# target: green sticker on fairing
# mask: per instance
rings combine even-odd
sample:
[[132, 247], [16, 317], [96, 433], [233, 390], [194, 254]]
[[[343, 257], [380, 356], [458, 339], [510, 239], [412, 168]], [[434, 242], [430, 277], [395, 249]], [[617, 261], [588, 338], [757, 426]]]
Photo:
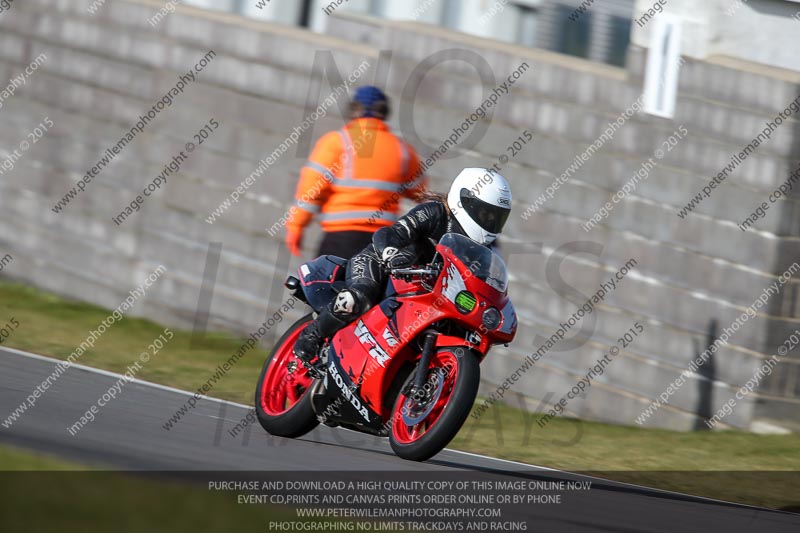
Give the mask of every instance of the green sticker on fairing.
[[477, 301], [475, 297], [469, 292], [465, 291], [460, 291], [455, 299], [455, 303], [457, 307], [465, 312], [471, 311], [475, 308]]

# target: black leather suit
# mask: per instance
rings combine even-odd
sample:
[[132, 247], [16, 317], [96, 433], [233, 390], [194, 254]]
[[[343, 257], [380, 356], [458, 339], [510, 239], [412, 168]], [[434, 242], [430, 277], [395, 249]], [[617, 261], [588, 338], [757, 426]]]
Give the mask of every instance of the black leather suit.
[[[432, 259], [436, 244], [445, 233], [452, 232], [464, 234], [462, 228], [440, 201], [431, 201], [416, 206], [391, 226], [382, 228], [374, 233], [373, 242], [349, 260], [346, 269], [346, 288], [335, 301], [332, 311], [339, 318], [348, 323], [377, 303], [388, 274], [388, 269], [408, 267], [417, 262], [424, 263]], [[344, 309], [341, 294], [350, 291], [353, 299], [353, 306]], [[397, 251], [385, 263], [382, 258], [386, 249]]]
[[[318, 351], [324, 338], [332, 337], [337, 331], [357, 318], [378, 302], [389, 269], [407, 267], [416, 262], [423, 263], [433, 258], [436, 244], [444, 234], [450, 232], [464, 234], [460, 225], [441, 201], [432, 201], [416, 206], [391, 226], [382, 228], [374, 233], [373, 242], [349, 260], [346, 269], [346, 286], [328, 308], [322, 310], [318, 317], [305, 329], [295, 344], [295, 354], [309, 361]], [[384, 253], [388, 250], [393, 255], [384, 262]]]

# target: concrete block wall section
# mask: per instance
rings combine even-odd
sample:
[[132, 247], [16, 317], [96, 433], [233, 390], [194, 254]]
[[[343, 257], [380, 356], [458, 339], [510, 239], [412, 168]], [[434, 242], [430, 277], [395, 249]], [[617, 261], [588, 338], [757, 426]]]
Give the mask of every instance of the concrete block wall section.
[[[731, 153], [737, 152], [759, 132], [766, 121], [772, 119], [776, 113], [784, 108], [786, 103], [797, 97], [792, 91], [795, 87], [792, 79], [788, 79], [780, 73], [777, 79], [760, 74], [741, 72], [727, 68], [728, 74], [745, 79], [745, 84], [752, 86], [757, 85], [758, 89], [763, 93], [766, 87], [778, 86], [779, 91], [770, 91], [770, 94], [778, 94], [778, 98], [764, 100], [763, 94], [749, 100], [740, 99], [740, 103], [745, 109], [740, 113], [729, 114], [726, 102], [715, 102], [708, 104], [702, 101], [702, 92], [698, 91], [693, 100], [682, 94], [682, 103], [685, 99], [691, 105], [682, 107], [687, 110], [685, 114], [687, 118], [686, 123], [691, 125], [694, 131], [699, 131], [702, 136], [691, 148], [692, 157], [686, 165], [686, 156], [675, 162], [685, 168], [670, 168], [662, 163], [661, 167], [666, 167], [668, 172], [657, 170], [661, 175], [656, 179], [648, 181], [642, 189], [644, 198], [634, 196], [629, 201], [634, 203], [645, 202], [634, 216], [626, 216], [618, 226], [622, 231], [630, 236], [630, 228], [640, 224], [652, 202], [646, 202], [655, 197], [661, 205], [666, 200], [670, 207], [679, 206], [698, 191], [700, 186], [707, 182], [706, 174], [714, 174], [727, 162]], [[692, 268], [674, 268], [690, 259], [697, 259], [733, 267], [746, 278], [756, 274], [762, 283], [774, 280], [773, 272], [779, 273], [796, 258], [796, 239], [782, 239], [775, 243], [769, 242], [762, 238], [750, 240], [754, 243], [744, 247], [737, 247], [739, 253], [733, 256], [725, 255], [727, 250], [723, 248], [708, 250], [712, 255], [707, 255], [703, 240], [696, 244], [694, 236], [703, 234], [695, 229], [704, 227], [697, 224], [678, 235], [682, 238], [677, 240], [674, 235], [663, 232], [674, 227], [674, 220], [660, 218], [654, 228], [661, 232], [657, 237], [666, 240], [656, 244], [688, 252], [682, 262], [675, 261], [669, 270], [670, 274], [681, 272], [692, 275], [697, 271]], [[760, 194], [765, 196], [776, 184], [781, 182], [792, 168], [792, 144], [794, 137], [793, 126], [787, 126], [775, 133], [768, 147], [776, 147], [771, 153], [765, 148], [760, 151], [766, 157], [751, 156], [750, 161], [744, 165], [740, 172], [744, 173], [743, 185], [732, 181], [733, 188], [728, 188], [737, 201], [732, 209], [730, 197], [718, 202], [708, 202], [701, 207], [700, 213], [709, 210], [717, 220], [710, 221], [724, 227], [712, 229], [716, 232], [722, 232], [722, 238], [707, 238], [708, 242], [725, 242], [725, 226], [731, 223], [731, 213], [750, 213], [744, 210], [752, 205], [754, 196]], [[783, 214], [772, 220], [761, 222], [755, 227], [774, 231], [780, 235], [794, 235], [793, 230], [797, 226], [796, 221], [791, 219], [797, 202], [789, 201], [784, 203]], [[649, 151], [653, 148], [652, 136], [653, 124], [640, 124], [634, 119], [630, 123], [638, 129], [632, 127], [624, 131], [625, 135], [617, 135], [620, 147], [636, 148], [636, 139], [645, 139], [644, 146], [649, 146]], [[728, 284], [723, 291], [714, 290], [718, 287], [708, 287], [708, 278], [704, 283], [700, 283], [702, 278], [698, 277], [698, 287], [705, 293], [713, 295], [720, 292], [727, 296], [733, 291], [740, 292], [739, 289], [749, 287], [748, 285], [730, 283], [730, 279], [726, 279], [725, 272], [717, 272], [718, 285], [727, 280]], [[707, 114], [714, 111], [716, 117], [732, 116], [736, 127], [730, 124], [718, 123], [716, 130], [706, 129], [707, 117], [700, 113], [698, 119], [693, 120], [696, 124], [687, 120], [698, 115], [698, 105], [701, 111], [708, 108]], [[784, 298], [776, 303], [777, 308], [797, 308], [796, 284], [792, 284], [784, 290]], [[441, 45], [442, 49], [451, 46], [463, 45], [463, 36], [455, 35], [451, 38], [443, 37], [447, 42]], [[625, 176], [631, 170], [619, 172], [594, 172], [592, 178], [603, 177]], [[693, 179], [682, 190], [674, 191], [675, 179], [684, 179], [684, 175]], [[619, 165], [620, 161], [631, 164], [623, 159], [630, 154], [611, 153], [613, 158], [609, 166]], [[600, 190], [606, 189], [609, 196], [619, 188], [619, 183], [604, 184]], [[507, 113], [511, 119], [529, 116], [521, 109]], [[780, 329], [782, 333], [792, 332], [795, 322], [788, 322]], [[586, 203], [588, 198], [581, 198], [580, 202], [569, 199], [565, 201], [573, 207]], [[772, 253], [767, 253], [752, 246], [762, 246], [769, 243]], [[719, 141], [720, 134], [728, 131], [740, 132], [739, 138], [727, 134]], [[568, 224], [558, 224], [542, 225], [547, 228], [567, 228]], [[536, 197], [548, 182], [540, 184], [541, 188], [532, 190], [531, 196]], [[573, 183], [578, 186], [585, 185], [591, 188], [595, 183], [583, 183], [573, 178]], [[638, 83], [634, 83], [630, 93], [638, 96]], [[551, 159], [562, 162], [567, 159], [560, 154]], [[545, 105], [551, 104], [548, 100], [552, 98], [552, 94], [544, 95]], [[586, 111], [581, 110], [585, 112], [571, 118], [579, 122]], [[547, 168], [547, 164], [542, 164], [540, 159], [536, 169]], [[612, 151], [615, 147], [615, 140], [606, 145]], [[533, 113], [541, 116], [554, 115], [545, 110], [543, 113]], [[591, 136], [584, 137], [589, 141], [601, 132], [597, 131]], [[567, 92], [563, 90], [557, 94], [559, 98], [566, 99], [563, 95]], [[544, 154], [553, 154], [552, 149], [540, 150]], [[754, 266], [764, 271], [754, 272], [748, 268]], [[751, 96], [751, 93], [739, 92], [738, 96]], [[540, 76], [537, 80], [554, 78], [552, 76]], [[399, 50], [409, 50], [409, 46], [398, 46]], [[707, 164], [706, 160], [715, 160], [714, 166]], [[789, 311], [787, 316], [796, 316], [796, 311]], [[669, 182], [669, 189], [658, 185]], [[774, 341], [770, 341], [769, 346], [774, 349], [776, 345]], [[753, 300], [749, 296], [746, 303], [741, 305], [748, 305]], [[529, 109], [535, 106], [535, 102], [528, 102]], [[601, 197], [600, 201], [596, 200], [598, 207], [605, 199]], [[706, 144], [705, 137], [715, 139]], [[530, 175], [539, 179], [539, 172]], [[677, 246], [669, 241], [679, 240]], [[341, 35], [334, 26], [332, 31]], [[775, 155], [784, 156], [776, 161]], [[687, 237], [693, 239], [689, 241], [681, 241]], [[523, 100], [531, 95], [521, 95]], [[633, 98], [629, 96], [627, 101], [632, 102]], [[389, 28], [387, 32], [392, 32], [395, 28]], [[499, 63], [493, 60], [491, 64], [495, 65]], [[708, 223], [707, 217], [701, 222]], [[423, 117], [429, 113], [419, 113]], [[538, 127], [539, 132], [546, 128]], [[580, 151], [573, 149], [572, 154]], [[717, 196], [721, 196], [721, 192], [716, 192]], [[754, 185], [761, 188], [754, 190]], [[768, 107], [777, 103], [774, 108]], [[560, 196], [559, 201], [567, 194]], [[563, 221], [574, 223], [574, 220]], [[374, 41], [381, 42], [378, 37]], [[634, 236], [642, 238], [642, 234]], [[431, 93], [421, 93], [426, 96]], [[415, 105], [421, 105], [418, 100]], [[733, 235], [728, 231], [727, 236]], [[645, 236], [652, 237], [652, 233]], [[396, 78], [403, 79], [402, 75]], [[601, 230], [609, 230], [601, 227]], [[670, 157], [664, 158], [669, 161]], [[757, 263], [753, 264], [754, 258]], [[741, 127], [743, 123], [746, 127]], [[788, 372], [792, 372], [791, 367]]]
[[[544, 252], [509, 260], [521, 325], [519, 337], [510, 349], [497, 349], [484, 369], [484, 390], [491, 391], [533, 351], [535, 334], [548, 336], [575, 311], [579, 300], [567, 301], [546, 282], [544, 273], [554, 248], [571, 241], [588, 240], [603, 244], [602, 256], [575, 254], [565, 257], [560, 271], [569, 285], [589, 296], [631, 256], [640, 263], [595, 312], [597, 323], [591, 341], [577, 350], [550, 353], [516, 387], [533, 409], [552, 391], [556, 402], [637, 319], [648, 329], [570, 410], [579, 416], [628, 424], [704, 349], [710, 322], [727, 327], [798, 255], [795, 206], [756, 225], [779, 236], [740, 231], [733, 225], [749, 211], [755, 193], [765, 195], [778, 184], [792, 154], [793, 125], [785, 125], [691, 216], [681, 220], [674, 214], [747, 142], [795, 85], [789, 81], [692, 60], [684, 64], [678, 118], [673, 122], [635, 114], [540, 210], [524, 221], [519, 215], [640, 93], [642, 55], [633, 50], [628, 71], [539, 50], [529, 50], [409, 23], [393, 23], [355, 17], [332, 17], [329, 36], [183, 7], [152, 29], [145, 21], [161, 4], [142, 0], [110, 3], [92, 17], [86, 11], [87, 2], [31, 1], [16, 7], [15, 18], [0, 18], [0, 75], [19, 73], [38, 53], [45, 52], [49, 60], [1, 111], [0, 138], [4, 146], [18, 143], [41, 117], [49, 116], [56, 125], [0, 184], [0, 246], [14, 251], [17, 277], [58, 292], [113, 308], [158, 263], [169, 269], [136, 312], [171, 324], [193, 325], [210, 243], [224, 243], [210, 311], [210, 325], [248, 334], [279, 306], [285, 295], [275, 286], [299, 261], [283, 262], [282, 232], [272, 237], [265, 231], [289, 208], [296, 177], [304, 161], [293, 146], [213, 225], [204, 220], [302, 120], [316, 51], [330, 49], [340, 73], [352, 73], [365, 58], [372, 65], [362, 81], [371, 82], [381, 49], [393, 49], [387, 83], [391, 94], [399, 96], [418, 63], [439, 49], [466, 48], [485, 58], [500, 82], [524, 60], [532, 66], [497, 107], [487, 134], [472, 151], [450, 149], [457, 157], [438, 161], [430, 171], [435, 189], [444, 189], [460, 167], [494, 162], [524, 128], [534, 133], [535, 142], [507, 164], [518, 211], [508, 224], [506, 243], [543, 242]], [[797, 282], [771, 302], [770, 312], [752, 320], [716, 354], [712, 379], [697, 375], [645, 425], [683, 429], [697, 428], [698, 417], [726, 402], [728, 390], [747, 381], [799, 315]], [[451, 60], [436, 66], [424, 79], [413, 103], [396, 98], [392, 126], [399, 130], [399, 115], [412, 112], [426, 158], [492, 89], [480, 86], [474, 66]], [[211, 48], [217, 53], [210, 66], [117, 157], [112, 165], [59, 215], [49, 209], [133, 123]], [[589, 235], [579, 228], [681, 122], [691, 132], [679, 154], [668, 154], [644, 183]], [[111, 220], [213, 116], [221, 126], [138, 212], [118, 228]], [[800, 394], [782, 380], [769, 390], [775, 398], [765, 412], [743, 408], [725, 422], [746, 429], [754, 416], [791, 419], [789, 406]], [[313, 139], [342, 123], [336, 106], [314, 128]], [[723, 92], [722, 78], [763, 89]], [[368, 31], [368, 43], [340, 39]], [[330, 90], [326, 79], [321, 84], [322, 98]]]

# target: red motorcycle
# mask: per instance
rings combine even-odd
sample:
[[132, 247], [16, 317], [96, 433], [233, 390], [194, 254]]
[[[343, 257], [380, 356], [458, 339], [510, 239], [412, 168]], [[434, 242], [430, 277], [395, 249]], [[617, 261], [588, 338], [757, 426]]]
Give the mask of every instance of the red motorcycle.
[[[507, 293], [507, 272], [503, 260], [491, 250], [459, 234], [449, 233], [440, 238], [433, 261], [418, 268], [392, 269], [383, 301], [335, 334], [324, 346], [319, 357], [307, 364], [293, 355], [293, 344], [312, 317], [310, 313], [293, 324], [281, 337], [265, 363], [256, 387], [255, 404], [258, 419], [266, 431], [274, 435], [294, 438], [303, 435], [321, 423], [333, 427], [339, 426], [370, 434], [389, 437], [393, 451], [404, 459], [424, 461], [442, 450], [458, 432], [470, 412], [479, 387], [480, 364], [493, 344], [508, 343], [516, 336], [517, 317]], [[294, 296], [306, 302], [317, 312], [330, 303], [344, 286], [345, 259], [324, 255], [299, 267], [299, 279], [290, 275], [285, 284]]]

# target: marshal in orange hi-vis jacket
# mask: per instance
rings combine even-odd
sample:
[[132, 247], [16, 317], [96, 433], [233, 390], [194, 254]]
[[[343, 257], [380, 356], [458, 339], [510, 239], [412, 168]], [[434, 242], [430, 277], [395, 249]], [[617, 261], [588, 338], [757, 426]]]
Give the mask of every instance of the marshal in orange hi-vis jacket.
[[286, 243], [293, 255], [299, 255], [303, 230], [315, 217], [319, 221], [325, 233], [318, 255], [330, 254], [348, 258], [371, 242], [372, 233], [381, 227], [391, 225], [399, 216], [399, 200], [403, 197], [416, 200], [425, 189], [427, 181], [421, 170], [418, 156], [410, 145], [393, 134], [383, 119], [388, 115], [388, 100], [378, 88], [361, 86], [356, 92], [351, 103], [351, 120], [340, 130], [327, 133], [318, 141], [301, 173], [295, 196], [296, 205], [288, 222]]

